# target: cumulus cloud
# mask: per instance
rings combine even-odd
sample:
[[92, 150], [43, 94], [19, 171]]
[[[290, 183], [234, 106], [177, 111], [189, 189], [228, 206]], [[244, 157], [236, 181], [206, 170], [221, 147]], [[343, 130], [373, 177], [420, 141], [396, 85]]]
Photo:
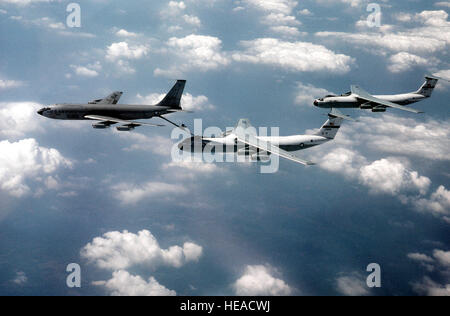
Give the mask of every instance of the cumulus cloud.
[[65, 167], [72, 167], [71, 161], [62, 156], [56, 149], [47, 148], [39, 146], [36, 140], [32, 139], [26, 139], [17, 142], [1, 141], [0, 144], [0, 189], [15, 197], [21, 197], [31, 192], [29, 185], [30, 182], [37, 181], [39, 177], [47, 177], [53, 174], [59, 169]]
[[370, 294], [370, 293], [364, 278], [360, 274], [356, 273], [351, 273], [353, 274], [339, 276], [336, 280], [336, 287], [338, 292], [343, 295], [348, 296], [366, 296]]
[[432, 280], [429, 276], [424, 276], [421, 281], [412, 283], [413, 290], [419, 294], [423, 295], [432, 296], [450, 296], [450, 251], [446, 251], [435, 249], [432, 257], [422, 254], [418, 253], [408, 254], [408, 258], [420, 263], [423, 266], [427, 268], [428, 272], [433, 272], [437, 270], [437, 273], [443, 276], [445, 283], [441, 284]]
[[360, 172], [360, 179], [363, 184], [370, 188], [371, 191], [375, 193], [389, 193], [387, 194], [397, 195], [405, 191], [416, 191], [422, 195], [426, 194], [431, 184], [431, 180], [427, 177], [419, 176], [417, 172], [408, 170], [408, 166], [403, 162], [394, 158], [389, 158], [387, 159], [383, 159], [373, 162], [372, 164], [361, 167]]
[[102, 68], [101, 64], [98, 61], [97, 63], [88, 65], [89, 66], [84, 66], [70, 65], [76, 75], [84, 77], [97, 77], [99, 74], [99, 72]]
[[294, 0], [243, 0], [243, 2], [258, 9], [271, 12], [277, 12], [288, 15], [292, 13], [292, 11], [298, 4], [298, 2]]
[[138, 35], [137, 33], [131, 32], [128, 31], [124, 29], [121, 29], [115, 33], [116, 35], [116, 36], [128, 38], [126, 37], [137, 37]]
[[136, 204], [145, 199], [151, 198], [168, 199], [176, 195], [185, 194], [189, 191], [184, 186], [177, 184], [172, 184], [160, 182], [149, 182], [141, 184], [120, 183], [112, 187], [112, 191], [115, 198], [119, 200], [123, 204], [128, 205], [132, 205]]
[[28, 282], [28, 278], [25, 273], [21, 271], [16, 273], [16, 277], [11, 281], [17, 285], [23, 285], [27, 283]]
[[[431, 214], [445, 221], [449, 218], [449, 192], [444, 186], [440, 186], [434, 193], [429, 193], [433, 185], [431, 179], [411, 169], [411, 160], [424, 159], [429, 162], [444, 162], [449, 160], [450, 155], [449, 130], [449, 122], [429, 119], [425, 121], [398, 117], [392, 114], [386, 114], [380, 117], [360, 117], [358, 122], [347, 122], [335, 140], [332, 148], [325, 146], [318, 147], [310, 150], [310, 160], [318, 162], [319, 167], [331, 172], [340, 174], [363, 185], [373, 194], [387, 194], [398, 197], [401, 202], [410, 206], [414, 210]], [[370, 159], [364, 153], [370, 153], [372, 151], [382, 157]]]
[[438, 64], [438, 61], [434, 58], [425, 58], [412, 54], [405, 52], [401, 52], [390, 57], [389, 62], [390, 60], [390, 64], [387, 69], [393, 73], [398, 73], [406, 71], [418, 66], [432, 67]]
[[9, 138], [10, 137], [20, 137], [31, 132], [40, 132], [42, 129], [39, 124], [38, 120], [36, 120], [36, 111], [43, 107], [42, 105], [29, 102], [14, 102], [10, 103], [0, 103], [0, 136]]
[[262, 38], [250, 41], [242, 41], [241, 44], [245, 50], [236, 52], [232, 55], [233, 61], [267, 65], [280, 68], [289, 71], [307, 72], [324, 71], [341, 74], [349, 72], [353, 61], [351, 57], [344, 55], [335, 53], [323, 46], [305, 42], [291, 42], [283, 41], [273, 38]]
[[159, 283], [152, 277], [149, 278], [148, 282], [139, 276], [133, 276], [128, 272], [124, 270], [114, 271], [112, 278], [107, 281], [97, 281], [92, 284], [99, 286], [104, 286], [107, 291], [113, 296], [175, 296], [176, 292], [168, 289]]
[[438, 11], [424, 11], [415, 15], [398, 15], [397, 19], [404, 23], [415, 23], [415, 27], [404, 28], [400, 26], [396, 27], [390, 27], [377, 28], [375, 32], [367, 29], [361, 32], [345, 33], [347, 32], [319, 32], [315, 35], [320, 38], [327, 38], [338, 43], [345, 42], [351, 43], [354, 47], [358, 47], [366, 50], [369, 48], [371, 52], [384, 55], [393, 54], [390, 58], [389, 70], [393, 72], [402, 72], [416, 66], [432, 66], [442, 62], [430, 55], [442, 52], [446, 52], [450, 43], [450, 37], [448, 15], [443, 9]]
[[139, 133], [118, 133], [119, 137], [126, 140], [128, 145], [123, 149], [126, 151], [145, 151], [164, 156], [167, 156], [171, 154], [171, 151], [174, 144], [171, 139], [167, 137], [157, 136], [147, 136], [143, 134]]
[[3, 79], [0, 78], [0, 90], [4, 90], [9, 89], [16, 88], [20, 87], [24, 85], [24, 83], [20, 81]]
[[445, 188], [444, 186], [440, 186], [437, 191], [433, 193], [429, 199], [424, 198], [420, 199], [413, 200], [413, 203], [418, 210], [422, 212], [429, 212], [439, 217], [444, 217], [450, 215], [450, 191]]
[[114, 43], [107, 47], [106, 59], [110, 61], [116, 61], [120, 59], [139, 59], [144, 57], [148, 54], [149, 50], [148, 46], [142, 45], [130, 45], [126, 42], [118, 42]]
[[370, 149], [385, 153], [422, 158], [434, 161], [448, 161], [450, 158], [450, 121], [429, 119], [425, 121], [421, 121], [411, 118], [406, 118], [391, 114], [386, 114], [380, 117], [368, 116], [359, 118], [357, 122], [346, 124], [338, 138], [338, 142], [351, 139], [352, 143], [360, 145], [366, 146]]
[[121, 232], [115, 231], [106, 233], [101, 237], [94, 238], [92, 242], [87, 244], [81, 251], [81, 256], [101, 268], [111, 270], [123, 270], [138, 265], [153, 268], [164, 266], [179, 268], [189, 262], [195, 262], [199, 260], [203, 252], [202, 247], [193, 243], [187, 242], [182, 246], [173, 246], [167, 249], [162, 249], [154, 236], [148, 230], [143, 230], [135, 234], [125, 231]]
[[179, 74], [194, 69], [200, 71], [205, 71], [214, 70], [228, 65], [230, 61], [226, 53], [222, 52], [222, 42], [219, 38], [210, 36], [194, 35], [193, 34], [182, 38], [173, 37], [166, 43], [168, 51], [181, 59], [182, 63], [175, 68], [175, 67], [164, 70], [159, 68], [155, 69], [154, 74], [158, 76], [164, 76], [181, 75]]
[[252, 266], [247, 266], [244, 274], [234, 283], [233, 287], [236, 295], [239, 296], [287, 296], [292, 295], [293, 289], [282, 280], [277, 278], [272, 275], [274, 272], [270, 267], [259, 265]]

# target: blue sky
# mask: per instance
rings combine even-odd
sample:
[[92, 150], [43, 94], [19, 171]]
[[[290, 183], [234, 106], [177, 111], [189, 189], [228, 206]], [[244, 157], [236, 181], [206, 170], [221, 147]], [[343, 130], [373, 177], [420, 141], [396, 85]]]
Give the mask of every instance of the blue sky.
[[[385, 114], [347, 110], [358, 122], [345, 122], [335, 141], [297, 155], [319, 163], [307, 168], [282, 160], [278, 174], [260, 174], [258, 164], [216, 164], [172, 162], [172, 128], [142, 128], [130, 133], [92, 130], [90, 122], [56, 122], [37, 116], [36, 110], [46, 105], [61, 102], [85, 102], [102, 97], [117, 89], [125, 92], [121, 103], [156, 103], [179, 77], [188, 80], [182, 105], [195, 113], [175, 114], [171, 117], [192, 127], [194, 119], [203, 119], [203, 126], [231, 127], [242, 117], [249, 118], [255, 126], [279, 127], [282, 135], [299, 134], [316, 129], [325, 121], [326, 111], [314, 108], [311, 101], [326, 94], [347, 92], [351, 84], [358, 84], [374, 94], [395, 93], [418, 90], [426, 73], [450, 78], [448, 1], [379, 1], [382, 17], [379, 27], [367, 27], [367, 0], [252, 0], [230, 1], [220, 0], [150, 1], [81, 1], [81, 28], [69, 28], [66, 24], [68, 1], [0, 0], [0, 272], [0, 295], [442, 295], [449, 295], [450, 273], [449, 231], [450, 217], [450, 124], [448, 113], [450, 85], [441, 81], [432, 98], [414, 106], [427, 112], [419, 116], [392, 110]], [[74, 290], [66, 287], [66, 265], [77, 262], [81, 267], [82, 287]], [[382, 288], [369, 290], [365, 283], [369, 263], [379, 263], [382, 273]]]

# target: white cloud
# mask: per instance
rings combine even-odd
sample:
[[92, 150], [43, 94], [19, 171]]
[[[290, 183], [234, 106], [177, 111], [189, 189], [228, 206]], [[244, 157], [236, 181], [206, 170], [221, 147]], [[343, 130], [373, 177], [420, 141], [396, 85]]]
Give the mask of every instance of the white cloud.
[[431, 184], [431, 180], [427, 177], [419, 176], [417, 172], [408, 170], [408, 166], [403, 162], [393, 158], [386, 159], [382, 159], [374, 162], [372, 164], [361, 167], [360, 172], [360, 181], [369, 188], [373, 193], [385, 193], [393, 195], [397, 195], [406, 191], [412, 191], [420, 193], [422, 195], [426, 194]]
[[16, 276], [14, 280], [12, 280], [12, 282], [18, 285], [23, 285], [28, 282], [28, 278], [25, 273], [21, 271], [16, 273]]
[[243, 2], [258, 9], [270, 12], [276, 12], [288, 15], [291, 14], [292, 10], [298, 5], [298, 2], [294, 0], [243, 0]]
[[81, 251], [81, 256], [101, 268], [111, 270], [123, 270], [137, 265], [154, 268], [161, 266], [166, 266], [179, 268], [189, 262], [197, 262], [202, 255], [202, 247], [193, 243], [188, 242], [184, 243], [183, 247], [177, 246], [173, 246], [167, 249], [162, 249], [154, 236], [148, 230], [143, 230], [135, 234], [126, 231], [120, 232], [115, 231], [106, 233], [101, 237], [94, 238], [92, 242], [87, 244]]
[[74, 71], [76, 75], [84, 77], [97, 77], [99, 74], [96, 70], [88, 68], [89, 67], [82, 66], [70, 65], [70, 66]]
[[171, 154], [171, 150], [174, 145], [171, 139], [167, 137], [157, 136], [147, 136], [143, 134], [137, 133], [119, 133], [118, 135], [129, 143], [126, 148], [123, 149], [126, 151], [146, 151], [151, 152], [158, 155], [167, 156]]
[[434, 263], [434, 259], [424, 254], [418, 253], [411, 253], [407, 255], [408, 258], [415, 261], [429, 263]]
[[119, 59], [140, 59], [144, 57], [148, 54], [149, 50], [148, 46], [142, 45], [137, 45], [131, 46], [126, 42], [117, 42], [119, 43], [114, 43], [107, 47], [106, 59], [110, 61], [116, 61]]
[[0, 79], [0, 90], [4, 90], [14, 88], [20, 87], [24, 85], [24, 83], [20, 81], [12, 80]]
[[370, 294], [369, 290], [363, 277], [357, 273], [353, 273], [349, 275], [342, 275], [336, 279], [336, 283], [337, 291], [341, 294], [347, 296], [366, 296]]
[[434, 250], [433, 255], [435, 257], [439, 264], [443, 266], [443, 267], [450, 268], [450, 251]]
[[443, 2], [438, 2], [433, 5], [437, 6], [450, 8], [450, 1], [441, 1]]
[[27, 139], [12, 143], [5, 141], [0, 141], [0, 189], [15, 197], [22, 197], [30, 192], [29, 182], [36, 181], [37, 177], [48, 176], [55, 173], [59, 169], [63, 167], [71, 167], [72, 163], [61, 155], [56, 149], [51, 149], [39, 146], [36, 140], [32, 139]]
[[109, 293], [113, 296], [175, 296], [176, 292], [168, 289], [159, 283], [152, 277], [149, 278], [148, 282], [147, 282], [139, 276], [134, 276], [124, 270], [114, 271], [112, 278], [107, 281], [97, 281], [92, 284], [99, 286], [104, 286]]
[[393, 114], [386, 114], [380, 117], [369, 116], [360, 117], [357, 122], [346, 124], [339, 135], [338, 141], [345, 140], [351, 140], [352, 143], [366, 146], [370, 149], [385, 153], [422, 158], [434, 161], [446, 161], [450, 160], [450, 120], [438, 120], [428, 119], [424, 121], [408, 118], [401, 117]]
[[166, 70], [158, 68], [154, 70], [155, 75], [171, 76], [177, 74], [177, 75], [193, 69], [197, 71], [205, 71], [214, 70], [228, 65], [230, 61], [226, 54], [222, 50], [222, 41], [216, 37], [197, 35], [190, 35], [183, 38], [172, 37], [167, 43], [168, 51], [181, 59], [181, 63], [175, 67]]
[[323, 71], [341, 74], [349, 72], [353, 61], [351, 57], [344, 55], [334, 53], [323, 46], [305, 42], [291, 42], [283, 41], [273, 38], [261, 38], [250, 41], [242, 41], [241, 44], [245, 49], [244, 51], [236, 52], [232, 55], [233, 59], [238, 62], [244, 62], [256, 64], [263, 64], [281, 68], [293, 72], [310, 72]]
[[423, 295], [432, 296], [450, 296], [450, 284], [442, 285], [438, 284], [428, 277], [424, 277], [422, 281], [417, 283], [413, 283], [413, 289], [418, 293]]
[[246, 270], [243, 276], [238, 279], [233, 285], [234, 290], [236, 295], [241, 296], [287, 296], [292, 295], [293, 289], [282, 280], [274, 277], [272, 269], [268, 267], [260, 265], [256, 265], [254, 266], [247, 266]]
[[19, 137], [32, 132], [38, 132], [42, 131], [36, 116], [36, 111], [43, 107], [42, 105], [29, 102], [14, 102], [12, 103], [0, 103], [0, 136], [5, 137]]
[[432, 67], [440, 63], [434, 58], [425, 58], [412, 54], [405, 52], [401, 52], [390, 57], [389, 62], [390, 60], [390, 64], [387, 69], [393, 73], [398, 73], [410, 70], [414, 67], [420, 66], [425, 67]]
[[444, 186], [440, 186], [437, 191], [433, 193], [429, 199], [424, 199], [426, 198], [414, 200], [412, 202], [419, 211], [425, 212], [429, 212], [437, 216], [441, 216], [450, 215], [450, 191], [445, 188]]
[[423, 295], [432, 296], [450, 296], [450, 251], [445, 251], [437, 249], [433, 251], [433, 258], [428, 256], [424, 254], [409, 254], [408, 256], [409, 258], [418, 262], [423, 266], [427, 268], [428, 272], [434, 272], [436, 271], [443, 276], [445, 284], [442, 285], [434, 281], [428, 276], [423, 277], [420, 282], [416, 282], [412, 284], [413, 290], [419, 294]]
[[111, 187], [115, 198], [119, 200], [123, 204], [128, 205], [132, 205], [136, 204], [145, 199], [151, 198], [169, 199], [177, 195], [182, 194], [186, 194], [187, 190], [184, 186], [177, 184], [172, 184], [160, 182], [149, 182], [142, 184], [138, 185], [129, 183], [120, 183]]
[[137, 33], [131, 32], [128, 31], [124, 29], [121, 29], [115, 33], [117, 36], [122, 37], [137, 37], [138, 35]]

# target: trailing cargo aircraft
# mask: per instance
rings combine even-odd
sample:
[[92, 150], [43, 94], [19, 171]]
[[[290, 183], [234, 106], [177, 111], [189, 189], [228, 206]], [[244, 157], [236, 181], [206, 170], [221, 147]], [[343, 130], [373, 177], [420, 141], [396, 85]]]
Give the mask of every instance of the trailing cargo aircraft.
[[241, 119], [233, 130], [225, 133], [221, 137], [211, 138], [206, 138], [199, 136], [193, 136], [185, 140], [178, 145], [178, 148], [183, 151], [195, 153], [212, 153], [210, 152], [236, 153], [243, 156], [249, 156], [253, 159], [259, 161], [266, 161], [270, 159], [270, 155], [276, 155], [303, 165], [314, 165], [314, 163], [309, 161], [303, 160], [290, 152], [298, 151], [324, 144], [335, 139], [343, 121], [346, 117], [334, 108], [330, 114], [328, 114], [329, 118], [317, 133], [310, 135], [297, 135], [281, 137], [261, 137], [256, 134], [256, 129], [251, 126], [249, 120], [245, 119]]
[[414, 113], [424, 113], [420, 111], [406, 106], [407, 105], [415, 103], [431, 97], [432, 93], [438, 82], [439, 78], [429, 76], [425, 77], [426, 81], [420, 88], [418, 91], [409, 93], [393, 95], [381, 95], [373, 96], [358, 86], [351, 86], [351, 92], [339, 96], [335, 95], [329, 95], [323, 98], [314, 101], [314, 106], [322, 108], [356, 108], [373, 110], [371, 112], [386, 112], [386, 108], [393, 108]]

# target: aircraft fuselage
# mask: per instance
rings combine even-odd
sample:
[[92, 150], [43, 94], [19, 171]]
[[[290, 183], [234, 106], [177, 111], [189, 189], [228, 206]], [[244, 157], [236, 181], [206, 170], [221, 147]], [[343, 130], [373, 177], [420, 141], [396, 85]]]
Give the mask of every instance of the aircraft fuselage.
[[[185, 140], [179, 146], [179, 150], [194, 152], [202, 152], [214, 150], [215, 151], [220, 151], [228, 153], [234, 153], [242, 151], [246, 146], [238, 146], [236, 139], [238, 138], [233, 134], [231, 134], [226, 137], [220, 138], [204, 138], [196, 136]], [[320, 145], [332, 140], [322, 136], [312, 135], [293, 135], [295, 136], [273, 137], [256, 137], [259, 139], [277, 146], [284, 150], [291, 152], [306, 149]]]
[[[327, 97], [320, 99], [314, 100], [314, 105], [321, 108], [362, 108], [365, 104], [368, 108], [372, 107], [370, 103], [359, 99], [351, 94], [346, 96], [333, 96]], [[408, 94], [388, 95], [378, 95], [373, 97], [382, 100], [405, 106], [411, 104], [424, 100], [426, 97], [422, 95], [414, 93], [406, 93]], [[378, 106], [372, 104], [372, 106]]]
[[40, 110], [39, 114], [48, 118], [62, 120], [89, 120], [85, 116], [94, 115], [112, 117], [124, 120], [149, 119], [153, 117], [171, 113], [171, 112], [169, 107], [152, 105], [127, 105], [89, 104], [56, 104]]

